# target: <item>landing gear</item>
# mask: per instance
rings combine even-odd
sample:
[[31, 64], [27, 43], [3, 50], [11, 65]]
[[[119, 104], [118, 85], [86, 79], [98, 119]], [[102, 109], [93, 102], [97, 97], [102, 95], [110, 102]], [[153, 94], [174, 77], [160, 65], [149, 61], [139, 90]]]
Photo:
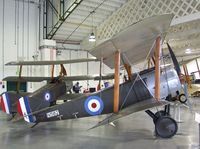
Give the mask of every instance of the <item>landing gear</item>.
[[181, 103], [186, 103], [187, 102], [187, 98], [186, 98], [185, 94], [180, 94], [178, 98]]
[[173, 118], [170, 117], [170, 112], [169, 114], [170, 109], [170, 105], [166, 105], [164, 110], [159, 111], [154, 114], [152, 111], [148, 110], [144, 111], [151, 117], [152, 117], [153, 121], [155, 125], [155, 132], [157, 136], [164, 138], [168, 138], [172, 137], [177, 133], [178, 127], [177, 123], [176, 122]]
[[10, 121], [15, 117], [16, 113], [12, 113], [12, 114], [7, 115], [7, 121]]
[[170, 100], [168, 101], [172, 100], [170, 101], [174, 101], [178, 100], [182, 103], [186, 103], [187, 102], [187, 98], [186, 98], [185, 94], [180, 94], [178, 90], [176, 93], [177, 94], [176, 97], [172, 97], [170, 98], [170, 96], [168, 97]]

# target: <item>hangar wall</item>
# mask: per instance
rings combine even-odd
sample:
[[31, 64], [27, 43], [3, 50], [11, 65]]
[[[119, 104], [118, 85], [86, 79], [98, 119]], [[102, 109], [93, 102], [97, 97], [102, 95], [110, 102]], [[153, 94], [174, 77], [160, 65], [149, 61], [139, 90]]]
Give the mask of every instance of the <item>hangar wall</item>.
[[[38, 50], [39, 45], [38, 32], [39, 32], [38, 25], [39, 12], [38, 5], [21, 1], [5, 0], [1, 0], [0, 3], [0, 58], [1, 56], [0, 65], [0, 80], [6, 76], [11, 75], [16, 75], [17, 71], [16, 67], [12, 67], [4, 66], [4, 64], [12, 60], [12, 61], [19, 60], [33, 60], [32, 56], [36, 50]], [[3, 92], [4, 91], [1, 84], [0, 88]], [[24, 73], [27, 73], [25, 69], [24, 68]]]

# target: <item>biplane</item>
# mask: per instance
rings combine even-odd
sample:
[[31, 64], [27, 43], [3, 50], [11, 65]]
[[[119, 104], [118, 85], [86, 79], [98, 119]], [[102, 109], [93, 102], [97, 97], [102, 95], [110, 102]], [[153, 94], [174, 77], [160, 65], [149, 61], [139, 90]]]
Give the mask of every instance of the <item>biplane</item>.
[[[47, 81], [48, 83], [42, 87], [32, 93], [28, 93], [20, 92], [19, 90], [19, 86], [17, 87], [16, 92], [12, 91], [6, 92], [2, 94], [1, 99], [1, 105], [2, 111], [8, 114], [10, 114], [14, 117], [16, 115], [18, 106], [17, 103], [18, 99], [22, 97], [29, 97], [30, 101], [35, 105], [35, 108], [32, 107], [32, 110], [39, 110], [43, 108], [55, 105], [57, 100], [61, 100], [64, 99], [64, 101], [70, 100], [72, 98], [77, 97], [82, 95], [80, 94], [72, 94], [71, 90], [73, 86], [73, 85], [72, 81], [89, 80], [100, 80], [100, 76], [94, 75], [71, 76], [67, 76], [67, 73], [65, 69], [64, 64], [86, 62], [97, 61], [97, 59], [95, 58], [87, 58], [83, 59], [62, 60], [58, 61], [28, 61], [10, 62], [5, 65], [8, 66], [20, 66], [20, 71], [19, 76], [10, 76], [3, 79], [3, 81], [11, 81], [16, 82], [19, 84], [21, 82], [36, 82]], [[51, 73], [51, 77], [38, 77], [22, 76], [22, 66], [26, 65], [24, 66], [33, 65], [52, 65]], [[59, 76], [54, 77], [54, 65], [60, 65], [61, 70], [60, 71]], [[109, 74], [105, 75], [102, 75], [101, 78], [103, 80], [113, 79], [113, 74]]]
[[[85, 117], [94, 116], [105, 114], [109, 114], [108, 117], [101, 121], [96, 125], [93, 128], [108, 124], [120, 118], [139, 111], [145, 111], [154, 121], [156, 135], [165, 138], [173, 137], [176, 133], [178, 128], [176, 121], [170, 117], [168, 107], [169, 103], [166, 99], [176, 96], [181, 88], [179, 77], [179, 70], [171, 67], [160, 67], [161, 53], [161, 46], [171, 22], [173, 15], [169, 14], [151, 17], [150, 17], [129, 26], [127, 28], [108, 40], [95, 47], [91, 52], [98, 60], [103, 59], [103, 61], [106, 65], [115, 70], [114, 79], [114, 86], [109, 87], [94, 93], [85, 94], [70, 101], [62, 104], [50, 106], [36, 110], [35, 106], [39, 106], [34, 104], [29, 96], [21, 97], [18, 101], [19, 106], [18, 111], [26, 122], [36, 124], [43, 122], [57, 121], [69, 119], [73, 119]], [[136, 73], [132, 73], [132, 66], [142, 61], [144, 61], [154, 56], [155, 60], [155, 66]], [[126, 69], [128, 76], [128, 80], [120, 84], [119, 77], [121, 66]], [[166, 106], [164, 111], [151, 112], [151, 108], [158, 106]], [[175, 63], [175, 68], [178, 66]]]

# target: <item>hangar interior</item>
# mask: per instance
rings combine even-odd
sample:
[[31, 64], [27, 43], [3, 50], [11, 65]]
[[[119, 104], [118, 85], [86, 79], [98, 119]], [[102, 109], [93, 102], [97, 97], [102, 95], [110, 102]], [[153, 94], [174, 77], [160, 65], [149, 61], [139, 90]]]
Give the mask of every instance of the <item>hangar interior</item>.
[[[178, 127], [178, 131], [176, 135], [171, 138], [167, 139], [156, 137], [151, 119], [144, 111], [133, 114], [116, 121], [112, 124], [89, 130], [87, 130], [106, 117], [105, 115], [72, 120], [42, 123], [37, 126], [32, 128], [23, 121], [12, 122], [6, 120], [10, 118], [2, 112], [0, 114], [0, 143], [2, 149], [13, 148], [35, 148], [39, 147], [48, 148], [116, 148], [176, 148], [184, 148], [186, 149], [199, 148], [199, 134], [198, 115], [200, 103], [199, 99], [200, 93], [198, 82], [200, 75], [199, 67], [200, 59], [200, 0], [111, 0], [0, 0], [0, 58], [0, 75], [1, 79], [0, 84], [0, 88], [1, 94], [14, 89], [12, 82], [4, 81], [4, 78], [10, 76], [24, 76], [37, 77], [42, 76], [47, 77], [52, 75], [59, 76], [60, 67], [56, 65], [52, 73], [52, 66], [24, 66], [22, 72], [20, 66], [7, 66], [6, 63], [13, 61], [52, 61], [69, 60], [94, 57], [91, 53], [97, 46], [114, 37], [125, 30], [132, 25], [149, 17], [167, 14], [174, 14], [169, 28], [165, 33], [165, 39], [161, 41], [162, 49], [162, 59], [161, 66], [172, 62], [171, 57], [168, 51], [167, 43], [169, 43], [175, 54], [187, 84], [188, 96], [188, 101], [183, 104], [177, 101], [170, 103], [171, 107], [171, 116], [177, 121]], [[82, 76], [104, 75], [113, 73], [116, 71], [105, 64], [98, 61], [91, 61], [79, 63], [64, 64], [67, 76]], [[90, 88], [96, 91], [100, 83], [102, 88], [106, 88], [106, 82], [111, 86], [115, 83], [113, 79], [111, 80], [79, 80], [81, 88], [79, 92], [83, 93]], [[39, 89], [47, 83], [47, 81], [39, 82], [26, 82], [24, 85], [24, 91], [31, 93]], [[131, 68], [132, 72], [138, 72], [144, 70], [147, 60], [135, 64]], [[125, 69], [120, 69], [120, 82], [124, 81], [123, 75], [127, 75]], [[74, 80], [72, 86], [78, 81], [76, 80]], [[153, 112], [159, 109], [153, 108]], [[137, 53], [137, 48], [133, 51]]]

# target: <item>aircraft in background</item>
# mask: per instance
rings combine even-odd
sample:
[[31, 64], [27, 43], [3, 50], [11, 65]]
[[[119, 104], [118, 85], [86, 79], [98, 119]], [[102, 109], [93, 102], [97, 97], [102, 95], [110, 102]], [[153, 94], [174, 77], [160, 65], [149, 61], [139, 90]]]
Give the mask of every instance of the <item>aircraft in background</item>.
[[[22, 97], [26, 97], [30, 99], [32, 105], [36, 105], [31, 109], [34, 110], [38, 110], [55, 105], [57, 100], [62, 100], [66, 101], [71, 99], [83, 95], [81, 94], [72, 94], [71, 90], [73, 86], [73, 82], [71, 81], [90, 80], [104, 80], [113, 79], [114, 75], [113, 74], [103, 75], [101, 77], [96, 75], [71, 76], [67, 76], [67, 74], [63, 64], [67, 64], [84, 62], [97, 61], [97, 59], [95, 58], [89, 58], [85, 59], [75, 59], [71, 60], [53, 61], [28, 61], [14, 62], [10, 62], [5, 65], [10, 66], [20, 66], [20, 72], [19, 76], [10, 76], [3, 79], [3, 81], [11, 81], [20, 83], [21, 82], [38, 82], [45, 81], [45, 79], [48, 83], [44, 86], [40, 88], [32, 93], [24, 93], [19, 91], [19, 85], [17, 91], [17, 92], [10, 91], [6, 92], [1, 95], [1, 105], [2, 111], [8, 114], [12, 115], [13, 118], [15, 116], [17, 112], [17, 107], [19, 110], [19, 105], [17, 105], [17, 101]], [[58, 65], [58, 63], [61, 67], [60, 75], [56, 77], [53, 76], [54, 67], [52, 67], [52, 76], [50, 77], [31, 77], [21, 76], [22, 70], [22, 66], [25, 65]]]
[[[115, 82], [114, 86], [109, 87], [94, 93], [85, 94], [75, 99], [65, 103], [36, 110], [36, 109], [30, 96], [22, 97], [17, 101], [19, 106], [18, 111], [26, 122], [35, 124], [36, 125], [41, 122], [46, 122], [80, 118], [105, 114], [110, 114], [109, 116], [93, 127], [94, 128], [107, 124], [127, 115], [144, 110], [153, 120], [155, 127], [155, 131], [157, 135], [163, 138], [170, 138], [176, 134], [178, 127], [176, 122], [169, 114], [169, 104], [168, 99], [177, 96], [177, 92], [181, 91], [181, 86], [179, 78], [179, 71], [176, 64], [174, 64], [176, 69], [169, 67], [160, 68], [161, 48], [161, 44], [164, 39], [171, 22], [173, 15], [167, 14], [148, 18], [147, 18], [128, 27], [123, 31], [122, 31], [112, 38], [95, 47], [91, 54], [99, 59], [103, 59], [103, 62], [108, 66], [115, 69], [115, 73], [114, 78]], [[137, 73], [132, 74], [131, 66], [152, 57], [155, 56], [155, 67], [147, 69]], [[128, 75], [128, 81], [119, 84], [119, 68], [123, 66], [126, 70]], [[154, 113], [149, 109], [158, 106], [165, 106], [165, 110]]]

